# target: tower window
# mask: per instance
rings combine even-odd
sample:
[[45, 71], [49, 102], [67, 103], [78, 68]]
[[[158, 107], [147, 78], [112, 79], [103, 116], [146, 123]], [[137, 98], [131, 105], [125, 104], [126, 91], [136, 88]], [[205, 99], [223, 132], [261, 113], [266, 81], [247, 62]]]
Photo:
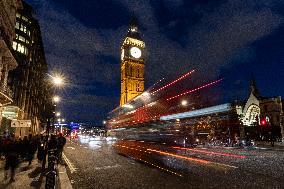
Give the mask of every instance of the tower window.
[[130, 76], [132, 76], [132, 71], [133, 71], [131, 66], [130, 69]]
[[137, 77], [140, 77], [139, 68], [137, 70]]

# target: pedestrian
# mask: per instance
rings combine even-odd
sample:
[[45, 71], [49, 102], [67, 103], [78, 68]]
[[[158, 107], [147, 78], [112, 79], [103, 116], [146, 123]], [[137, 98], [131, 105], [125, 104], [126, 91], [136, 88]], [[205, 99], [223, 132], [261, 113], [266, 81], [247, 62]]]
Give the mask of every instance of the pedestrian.
[[271, 147], [274, 147], [275, 137], [273, 133], [271, 132], [269, 132], [270, 139], [271, 145]]
[[44, 141], [45, 143], [44, 138], [44, 137], [42, 134], [38, 140], [37, 148], [38, 150], [37, 155], [38, 163], [41, 163], [44, 158], [45, 153], [44, 148]]
[[29, 136], [29, 137], [28, 141], [29, 139], [27, 154], [27, 159], [29, 163], [28, 165], [30, 166], [34, 157], [34, 155], [37, 149], [37, 142], [35, 137], [32, 137], [31, 133]]
[[25, 135], [23, 139], [20, 143], [20, 148], [19, 146], [20, 151], [20, 155], [23, 160], [26, 160], [27, 158], [27, 152], [29, 143], [27, 135], [26, 137]]
[[7, 180], [8, 178], [8, 173], [10, 169], [11, 171], [11, 175], [10, 182], [14, 182], [15, 180], [15, 170], [19, 163], [19, 158], [18, 160], [19, 152], [19, 147], [18, 147], [16, 142], [14, 138], [14, 137], [13, 133], [7, 140], [3, 147], [5, 156], [5, 160], [4, 175], [4, 179]]
[[66, 138], [62, 135], [64, 134], [60, 133], [58, 138], [57, 141], [58, 141], [57, 143], [58, 157], [59, 162], [62, 162], [62, 155], [63, 149], [66, 143]]

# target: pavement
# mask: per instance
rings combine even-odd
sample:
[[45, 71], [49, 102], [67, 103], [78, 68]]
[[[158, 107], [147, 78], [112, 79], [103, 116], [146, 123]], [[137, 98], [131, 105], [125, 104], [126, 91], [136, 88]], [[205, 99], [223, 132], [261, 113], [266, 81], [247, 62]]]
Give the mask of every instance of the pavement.
[[67, 172], [73, 188], [100, 189], [109, 188], [113, 189], [124, 188], [134, 189], [139, 188], [170, 188], [255, 188], [259, 189], [276, 188], [283, 188], [284, 184], [284, 152], [270, 148], [184, 148], [164, 145], [152, 142], [140, 141], [111, 141], [99, 137], [97, 138], [81, 138], [77, 141], [68, 141], [64, 151], [64, 158], [68, 166]]
[[[41, 175], [41, 164], [38, 163], [36, 159], [35, 158], [30, 166], [28, 166], [28, 162], [24, 162], [20, 163], [19, 167], [16, 169], [15, 182], [11, 182], [10, 183], [9, 178], [7, 180], [4, 180], [4, 161], [0, 159], [0, 189], [34, 189], [32, 188], [39, 189], [44, 189], [45, 187], [45, 183], [46, 177]], [[72, 189], [72, 187], [66, 171], [65, 165], [58, 165], [58, 173], [59, 175], [57, 184], [56, 188], [59, 189]], [[9, 177], [10, 176], [10, 172], [8, 176]]]

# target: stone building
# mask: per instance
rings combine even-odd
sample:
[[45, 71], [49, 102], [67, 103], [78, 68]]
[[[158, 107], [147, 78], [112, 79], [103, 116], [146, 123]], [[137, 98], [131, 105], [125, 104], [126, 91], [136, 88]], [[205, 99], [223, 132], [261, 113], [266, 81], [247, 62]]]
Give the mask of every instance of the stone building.
[[[17, 67], [17, 62], [12, 52], [12, 43], [15, 36], [16, 15], [16, 11], [22, 8], [22, 4], [21, 0], [1, 0], [0, 3], [0, 123], [2, 119], [2, 112], [5, 107], [13, 102], [12, 96], [13, 98], [12, 92], [7, 85], [8, 79], [8, 75], [9, 71]], [[0, 131], [4, 128], [1, 129], [2, 125], [0, 125]]]
[[39, 23], [34, 17], [32, 7], [23, 1], [23, 9], [18, 11], [16, 15], [16, 23], [15, 27], [16, 35], [14, 39], [13, 46], [14, 51], [13, 53], [18, 63], [18, 67], [14, 70], [10, 72], [9, 82], [14, 92], [14, 105], [20, 108], [18, 120], [26, 120], [31, 123], [30, 127], [20, 127], [16, 129], [16, 136], [24, 136], [30, 133], [35, 134], [42, 132], [47, 119], [52, 110], [50, 87], [47, 81], [47, 76], [48, 68], [45, 56]]
[[[247, 128], [247, 130], [253, 131], [257, 133], [266, 139], [269, 137], [269, 133], [272, 132], [279, 140], [284, 137], [284, 132], [281, 120], [283, 115], [283, 108], [282, 103], [281, 96], [273, 97], [264, 97], [260, 95], [258, 91], [254, 80], [252, 80], [250, 87], [250, 94], [248, 100], [242, 105], [237, 106], [237, 112], [243, 125]], [[252, 127], [255, 126], [255, 129], [249, 127]], [[259, 130], [256, 132], [257, 128]]]

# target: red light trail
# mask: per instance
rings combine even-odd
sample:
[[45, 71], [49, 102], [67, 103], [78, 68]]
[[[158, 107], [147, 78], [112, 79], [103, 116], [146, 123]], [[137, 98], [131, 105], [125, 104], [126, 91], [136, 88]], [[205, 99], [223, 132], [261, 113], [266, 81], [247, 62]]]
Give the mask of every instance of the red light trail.
[[196, 152], [204, 153], [209, 154], [216, 155], [229, 157], [233, 157], [243, 159], [247, 157], [242, 155], [226, 154], [228, 153], [213, 152], [204, 150], [200, 150], [187, 148], [179, 147], [175, 147], [173, 146], [172, 148], [178, 149], [191, 151]]
[[193, 73], [195, 70], [193, 70], [185, 74], [177, 79], [166, 85], [150, 93], [153, 94], [162, 90], [169, 87], [174, 84], [183, 79], [184, 79]]
[[223, 78], [212, 82], [199, 87], [185, 92], [177, 95], [175, 96], [173, 96], [169, 98], [167, 98], [167, 101], [174, 99], [187, 94], [192, 93], [196, 91], [200, 90], [206, 87], [208, 87], [217, 83], [223, 80]]

